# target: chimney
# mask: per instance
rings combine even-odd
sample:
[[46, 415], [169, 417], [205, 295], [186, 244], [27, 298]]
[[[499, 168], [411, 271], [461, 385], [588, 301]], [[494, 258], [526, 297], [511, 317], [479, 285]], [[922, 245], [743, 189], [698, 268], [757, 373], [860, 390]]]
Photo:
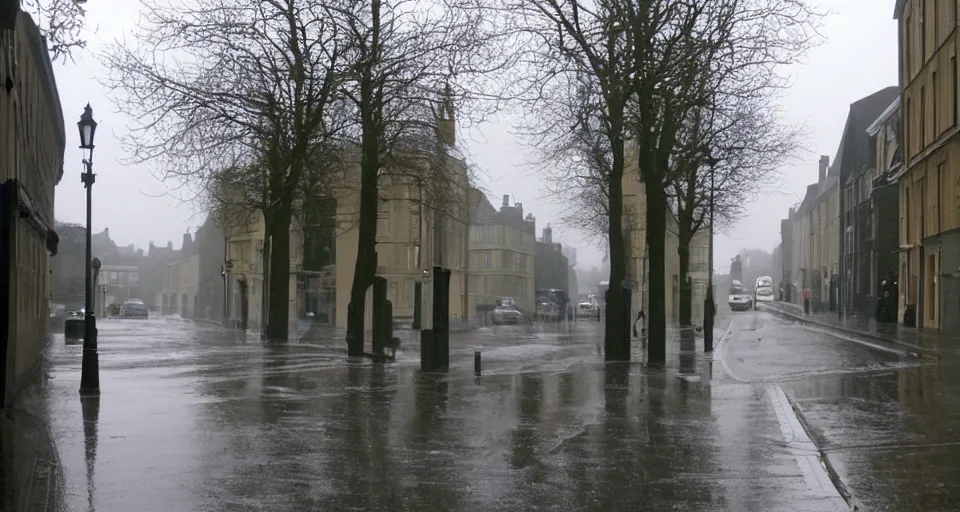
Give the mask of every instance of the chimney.
[[790, 209], [789, 207], [788, 218], [788, 219], [792, 219], [794, 217], [795, 213], [795, 209], [796, 208], [792, 207]]
[[105, 236], [105, 237], [109, 239], [109, 228], [105, 227], [103, 231], [103, 233]]
[[819, 162], [819, 178], [818, 183], [822, 183], [826, 178], [829, 166], [829, 156], [821, 155]]
[[517, 209], [519, 217], [522, 219], [523, 218], [523, 214], [522, 203], [516, 202], [515, 203], [515, 208]]
[[508, 207], [509, 205], [509, 195], [503, 195], [502, 204], [503, 207]]
[[549, 224], [543, 229], [542, 236], [543, 240], [541, 241], [545, 244], [550, 245], [552, 244], [552, 229]]
[[188, 232], [183, 235], [182, 247], [181, 250], [187, 250], [189, 249], [192, 242], [192, 238], [190, 233]]
[[143, 249], [139, 249], [138, 251], [138, 255], [139, 257], [143, 257], [144, 255], [144, 251]]
[[167, 249], [169, 250], [173, 250], [173, 246], [172, 241], [168, 241], [167, 245]]

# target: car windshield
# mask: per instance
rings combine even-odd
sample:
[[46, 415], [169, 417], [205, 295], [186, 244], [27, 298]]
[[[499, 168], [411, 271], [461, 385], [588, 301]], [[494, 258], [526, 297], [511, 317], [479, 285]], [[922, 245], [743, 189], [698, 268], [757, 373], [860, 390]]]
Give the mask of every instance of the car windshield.
[[749, 293], [747, 289], [741, 286], [733, 286], [735, 287], [731, 288], [730, 294], [732, 295], [736, 295], [747, 294]]

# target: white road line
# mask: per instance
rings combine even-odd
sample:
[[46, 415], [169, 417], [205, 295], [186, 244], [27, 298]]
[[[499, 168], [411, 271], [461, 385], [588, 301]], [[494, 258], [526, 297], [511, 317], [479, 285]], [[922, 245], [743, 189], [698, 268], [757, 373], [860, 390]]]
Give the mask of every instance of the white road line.
[[732, 335], [736, 321], [731, 320], [729, 326], [722, 336], [720, 341], [714, 351], [714, 362], [719, 361], [725, 373], [731, 378], [741, 383], [749, 383], [749, 381], [738, 377], [730, 368], [727, 362], [726, 352], [729, 340]]
[[848, 511], [850, 508], [832, 482], [826, 469], [820, 458], [820, 452], [807, 434], [790, 404], [780, 384], [773, 384], [766, 387], [768, 396], [774, 408], [780, 427], [783, 438], [790, 452], [795, 458], [806, 483], [811, 492], [818, 498], [825, 499], [838, 511]]

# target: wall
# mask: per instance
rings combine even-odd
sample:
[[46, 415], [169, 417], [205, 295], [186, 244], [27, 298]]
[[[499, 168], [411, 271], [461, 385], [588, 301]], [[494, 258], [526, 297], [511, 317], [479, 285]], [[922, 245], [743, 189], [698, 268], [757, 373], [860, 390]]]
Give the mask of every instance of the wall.
[[[416, 168], [403, 173], [398, 170], [385, 172], [379, 179], [378, 187], [381, 199], [378, 212], [377, 239], [378, 275], [388, 280], [388, 299], [392, 302], [395, 322], [411, 322], [413, 318], [414, 285], [422, 276], [422, 272], [440, 264], [451, 270], [450, 297], [450, 317], [453, 322], [467, 318], [468, 270], [467, 244], [469, 230], [467, 200], [459, 201], [462, 211], [444, 211], [441, 218], [442, 228], [435, 229], [434, 205], [439, 204], [440, 199], [431, 197], [431, 187], [421, 187]], [[345, 329], [357, 255], [359, 222], [359, 165], [355, 163], [349, 166], [337, 192], [336, 267], [336, 326]], [[466, 190], [466, 169], [462, 161], [450, 158], [448, 171], [462, 179], [464, 194]], [[367, 326], [371, 322], [371, 307], [366, 307]], [[368, 305], [371, 292], [368, 288]]]
[[900, 73], [903, 90], [902, 112], [907, 173], [899, 181], [900, 225], [900, 321], [908, 307], [915, 309], [918, 325], [937, 329], [942, 328], [942, 301], [940, 277], [951, 275], [960, 263], [951, 253], [941, 251], [943, 234], [960, 228], [958, 188], [960, 149], [958, 134], [957, 72], [957, 15], [955, 1], [942, 6], [940, 18], [929, 16], [925, 24], [921, 23], [923, 5], [917, 1], [908, 1], [899, 16], [901, 62]]
[[511, 226], [500, 224], [471, 225], [469, 237], [469, 286], [470, 300], [468, 304], [468, 312], [475, 313], [478, 306], [493, 306], [497, 298], [505, 296], [513, 298], [518, 308], [524, 311], [533, 311], [535, 307], [535, 293], [536, 243], [534, 233]]
[[52, 69], [44, 42], [37, 27], [27, 14], [20, 13], [14, 30], [0, 29], [0, 69], [5, 87], [0, 88], [0, 183], [4, 183], [3, 222], [5, 232], [1, 237], [7, 253], [12, 256], [3, 271], [3, 305], [0, 347], [2, 358], [2, 406], [11, 405], [18, 392], [39, 364], [44, 346], [49, 308], [49, 266], [47, 232], [54, 224], [54, 191], [62, 176], [65, 137], [62, 113]]

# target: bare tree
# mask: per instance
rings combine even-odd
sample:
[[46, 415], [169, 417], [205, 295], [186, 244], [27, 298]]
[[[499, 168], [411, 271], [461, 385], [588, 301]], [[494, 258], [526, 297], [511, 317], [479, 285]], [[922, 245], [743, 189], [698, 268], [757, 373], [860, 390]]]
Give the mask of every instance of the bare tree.
[[264, 254], [269, 256], [269, 267], [262, 270], [268, 281], [267, 337], [284, 341], [288, 335], [290, 227], [306, 168], [324, 169], [311, 160], [311, 148], [327, 143], [338, 129], [338, 93], [345, 49], [340, 25], [331, 16], [321, 0], [195, 0], [188, 4], [145, 3], [146, 13], [133, 35], [138, 44], [121, 42], [111, 47], [103, 58], [111, 72], [105, 83], [116, 92], [120, 109], [130, 115], [136, 125], [125, 141], [134, 161], [153, 162], [164, 179], [204, 186], [214, 178], [241, 186], [240, 199], [262, 212], [266, 227]]
[[[620, 11], [615, 4], [556, 0], [533, 1], [520, 0], [506, 4], [506, 9], [518, 17], [521, 33], [527, 36], [526, 65], [537, 78], [533, 86], [535, 108], [546, 110], [548, 115], [540, 117], [544, 130], [532, 133], [534, 143], [545, 147], [561, 160], [578, 162], [573, 175], [555, 177], [568, 178], [595, 194], [594, 209], [588, 215], [602, 212], [606, 204], [606, 224], [611, 256], [610, 275], [611, 291], [606, 304], [605, 355], [608, 360], [628, 360], [630, 356], [630, 334], [621, 327], [626, 325], [619, 285], [626, 277], [626, 243], [623, 231], [622, 181], [624, 174], [627, 106], [633, 93], [632, 35], [620, 17]], [[590, 111], [576, 107], [578, 100], [592, 105]], [[572, 145], [569, 151], [561, 149], [565, 143]]]
[[32, 15], [46, 41], [48, 51], [53, 61], [60, 59], [65, 60], [72, 56], [74, 50], [86, 48], [85, 30], [86, 26], [86, 12], [84, 8], [85, 0], [20, 0], [22, 10]]
[[[674, 157], [667, 192], [677, 223], [680, 292], [679, 303], [679, 320], [682, 325], [690, 325], [692, 318], [692, 286], [689, 279], [692, 240], [713, 221], [715, 230], [733, 225], [764, 187], [776, 184], [780, 179], [779, 169], [800, 147], [803, 132], [800, 127], [784, 125], [778, 115], [778, 108], [772, 97], [743, 98], [727, 97], [723, 106], [715, 104], [697, 109], [690, 125], [685, 129]], [[713, 220], [709, 217], [713, 199]]]
[[379, 194], [379, 179], [386, 170], [411, 169], [404, 161], [425, 158], [446, 164], [443, 154], [451, 141], [442, 140], [436, 131], [437, 111], [445, 101], [455, 99], [462, 108], [471, 98], [469, 84], [496, 67], [497, 55], [491, 52], [489, 45], [495, 40], [481, 10], [471, 8], [466, 1], [438, 4], [421, 0], [339, 0], [326, 7], [340, 19], [349, 43], [349, 65], [342, 91], [352, 104], [356, 113], [359, 144], [360, 176], [358, 236], [358, 250], [347, 315], [347, 335], [348, 355], [363, 356], [364, 323], [366, 291], [373, 283], [376, 272], [376, 229]]
[[537, 113], [529, 117], [535, 121], [524, 129], [524, 135], [538, 153], [541, 169], [548, 177], [546, 189], [563, 208], [563, 222], [579, 230], [589, 237], [606, 239], [609, 225], [609, 180], [613, 165], [610, 141], [604, 130], [604, 112], [602, 96], [597, 83], [588, 75], [571, 73], [557, 78], [537, 106]]
[[713, 36], [702, 42], [690, 88], [697, 92], [680, 123], [667, 177], [667, 196], [677, 218], [680, 294], [679, 322], [685, 326], [691, 322], [692, 290], [689, 280], [690, 242], [708, 221], [708, 204], [712, 195], [717, 225], [733, 223], [763, 186], [777, 182], [777, 168], [798, 149], [802, 131], [796, 127], [785, 126], [779, 119], [779, 94], [787, 82], [779, 73], [782, 66], [796, 61], [816, 40], [816, 24], [820, 16], [801, 1], [784, 3], [776, 0], [713, 0], [703, 12], [699, 24]]

